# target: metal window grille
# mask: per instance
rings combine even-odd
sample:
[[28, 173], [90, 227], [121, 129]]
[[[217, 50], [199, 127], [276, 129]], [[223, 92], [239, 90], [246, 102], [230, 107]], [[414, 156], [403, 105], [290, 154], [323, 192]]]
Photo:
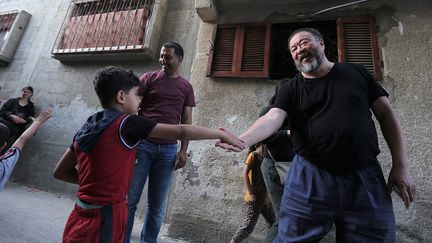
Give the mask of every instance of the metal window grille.
[[155, 0], [96, 0], [92, 1], [86, 0], [72, 0], [65, 18], [63, 22], [61, 30], [58, 35], [52, 52], [53, 54], [72, 53], [111, 52], [142, 49], [145, 37], [146, 27]]
[[10, 12], [6, 12], [0, 13], [0, 52], [2, 49], [3, 45], [8, 37], [10, 30], [18, 12], [19, 11], [8, 11]]

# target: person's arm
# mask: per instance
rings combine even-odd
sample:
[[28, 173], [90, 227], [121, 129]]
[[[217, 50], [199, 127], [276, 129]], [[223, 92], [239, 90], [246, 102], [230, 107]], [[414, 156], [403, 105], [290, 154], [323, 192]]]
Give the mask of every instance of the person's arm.
[[68, 148], [58, 162], [54, 170], [54, 177], [57, 179], [70, 183], [74, 184], [78, 184], [78, 172], [76, 168], [77, 162], [76, 156], [74, 152], [69, 148]]
[[[176, 170], [182, 168], [186, 165], [187, 159], [187, 150], [189, 142], [189, 140], [181, 140], [180, 150], [179, 151], [177, 155], [177, 160], [176, 164], [174, 168]], [[186, 105], [183, 109], [181, 117], [181, 124], [192, 124], [192, 107]]]
[[10, 120], [17, 124], [22, 124], [26, 123], [26, 120], [25, 120], [21, 117], [14, 114], [10, 114], [7, 116], [11, 119]]
[[4, 155], [3, 155], [1, 160], [0, 161], [0, 189], [1, 191], [6, 184], [9, 179], [18, 160], [20, 151], [17, 149], [11, 149]]
[[49, 107], [40, 113], [40, 114], [33, 122], [24, 132], [13, 144], [12, 147], [16, 147], [22, 150], [23, 148], [39, 128], [41, 126], [52, 116], [53, 107]]
[[394, 186], [398, 188], [400, 192], [406, 208], [409, 208], [410, 202], [414, 201], [416, 196], [416, 191], [414, 182], [409, 174], [409, 163], [403, 138], [400, 124], [396, 117], [395, 113], [387, 97], [383, 96], [374, 101], [372, 104], [372, 110], [380, 125], [384, 137], [390, 150], [392, 157], [392, 167], [388, 179], [388, 187], [391, 192]]
[[[249, 128], [246, 132], [238, 137], [246, 144], [246, 147], [259, 142], [265, 139], [278, 130], [282, 125], [287, 115], [285, 111], [279, 108], [272, 108], [263, 116], [256, 120], [254, 124], [251, 126]], [[224, 149], [229, 150], [233, 150], [233, 147], [228, 144], [221, 142], [217, 142], [215, 145]], [[225, 129], [221, 129], [225, 131]]]
[[220, 139], [223, 143], [227, 144], [232, 147], [232, 150], [237, 152], [242, 150], [246, 147], [243, 142], [231, 133], [216, 129], [206, 128], [198, 126], [192, 125], [182, 125], [184, 124], [176, 125], [158, 123], [152, 130], [147, 137], [154, 138], [170, 139], [181, 140], [193, 140], [216, 139]]
[[10, 113], [11, 115], [12, 111], [13, 99], [8, 99], [3, 105], [0, 110], [0, 116], [4, 118], [7, 118]]
[[30, 104], [32, 104], [29, 107], [29, 111], [28, 116], [26, 120], [26, 122], [31, 122], [35, 120], [34, 115], [35, 117], [35, 108], [33, 103], [30, 103], [30, 100], [29, 103]]
[[243, 180], [246, 186], [246, 188], [250, 197], [250, 201], [253, 202], [257, 199], [256, 198], [253, 191], [250, 179], [249, 178], [249, 173], [251, 170], [254, 157], [253, 153], [249, 153], [248, 157], [243, 170], [242, 173]]
[[31, 105], [29, 117], [34, 117], [35, 115], [35, 108], [33, 103], [31, 103]]

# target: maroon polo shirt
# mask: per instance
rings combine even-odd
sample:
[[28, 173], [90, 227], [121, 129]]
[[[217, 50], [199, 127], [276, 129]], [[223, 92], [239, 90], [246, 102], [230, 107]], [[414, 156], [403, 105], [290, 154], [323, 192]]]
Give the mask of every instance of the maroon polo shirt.
[[[140, 107], [139, 115], [144, 116], [158, 123], [173, 124], [180, 124], [183, 108], [186, 106], [195, 107], [195, 100], [193, 88], [189, 81], [180, 76], [176, 78], [171, 78], [167, 76], [163, 70], [157, 70], [149, 72], [143, 74], [140, 79], [140, 84], [139, 95], [143, 97]], [[169, 140], [155, 139], [151, 141], [161, 144], [173, 144], [177, 142], [176, 140]]]

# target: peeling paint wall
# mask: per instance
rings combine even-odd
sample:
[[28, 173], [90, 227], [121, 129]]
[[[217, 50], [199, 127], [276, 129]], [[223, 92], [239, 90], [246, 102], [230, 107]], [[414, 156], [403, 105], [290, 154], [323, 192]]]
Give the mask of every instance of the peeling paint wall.
[[[432, 171], [432, 97], [432, 85], [430, 81], [432, 76], [432, 21], [431, 17], [432, 5], [431, 1], [417, 1], [413, 2], [397, 1], [390, 3], [396, 10], [391, 19], [396, 23], [388, 31], [380, 33], [387, 42], [382, 47], [384, 62], [385, 85], [391, 88], [392, 103], [401, 122], [411, 163], [410, 169], [417, 186], [417, 200], [410, 210], [406, 210], [399, 199], [394, 200], [394, 205], [398, 227], [398, 234], [400, 242], [432, 242], [432, 195], [431, 191], [432, 185], [431, 175]], [[390, 157], [388, 149], [384, 149], [380, 159], [384, 164], [384, 170], [388, 172]]]
[[[397, 242], [432, 242], [431, 180], [432, 168], [431, 132], [432, 100], [431, 96], [432, 58], [432, 2], [428, 1], [375, 1], [365, 4], [337, 10], [326, 13], [313, 20], [336, 18], [342, 16], [374, 15], [376, 19], [381, 57], [384, 63], [384, 80], [380, 83], [390, 92], [390, 99], [402, 124], [408, 152], [411, 162], [410, 169], [417, 186], [417, 200], [409, 210], [405, 209], [400, 199], [393, 196], [394, 205], [397, 222]], [[214, 143], [208, 143], [208, 147], [201, 143], [197, 144], [191, 142], [191, 159], [187, 168], [178, 174], [174, 195], [174, 205], [171, 211], [169, 233], [175, 237], [183, 237], [194, 242], [227, 242], [238, 227], [245, 208], [242, 204], [242, 196], [244, 186], [241, 180], [241, 173], [246, 153], [228, 153], [210, 148]], [[223, 126], [237, 134], [244, 132], [255, 120], [260, 109], [272, 95], [277, 81], [226, 78], [214, 79], [205, 75], [210, 47], [209, 41], [213, 39], [216, 24], [201, 23], [198, 36], [197, 49], [191, 72], [191, 81], [195, 88], [198, 103], [194, 111], [194, 120], [196, 124], [213, 127]], [[328, 3], [320, 2], [312, 5], [304, 4], [255, 8], [251, 6], [247, 9], [228, 9], [220, 12], [218, 23], [238, 23], [257, 22], [266, 20], [274, 22], [298, 22], [298, 13], [317, 10], [330, 7]], [[381, 134], [380, 145], [382, 152], [379, 157], [386, 177], [391, 165], [391, 157]], [[266, 226], [261, 218], [258, 227], [246, 242], [259, 242], [266, 235]], [[322, 241], [334, 243], [335, 239], [333, 232]]]
[[[35, 136], [25, 148], [13, 174], [15, 180], [44, 189], [74, 197], [77, 187], [54, 179], [52, 175], [54, 167], [58, 160], [71, 143], [73, 136], [88, 116], [101, 108], [98, 100], [93, 89], [92, 81], [96, 70], [101, 67], [109, 65], [115, 65], [134, 70], [137, 75], [141, 75], [143, 72], [160, 68], [157, 57], [153, 60], [145, 61], [73, 62], [63, 63], [50, 57], [54, 42], [71, 1], [67, 0], [0, 0], [0, 11], [25, 10], [32, 15], [13, 60], [9, 65], [0, 67], [0, 84], [2, 88], [0, 92], [0, 98], [4, 100], [18, 96], [22, 87], [30, 84], [36, 89], [32, 98], [36, 106], [36, 113], [49, 105], [55, 105], [54, 116], [39, 130]], [[186, 0], [168, 0], [168, 8], [161, 34], [159, 46], [168, 41], [176, 41], [183, 45], [185, 52], [185, 57], [181, 67], [181, 72], [184, 77], [189, 79], [192, 61], [195, 54], [196, 39], [199, 23], [199, 19], [195, 13], [194, 1]], [[144, 192], [137, 213], [143, 215], [146, 195]]]

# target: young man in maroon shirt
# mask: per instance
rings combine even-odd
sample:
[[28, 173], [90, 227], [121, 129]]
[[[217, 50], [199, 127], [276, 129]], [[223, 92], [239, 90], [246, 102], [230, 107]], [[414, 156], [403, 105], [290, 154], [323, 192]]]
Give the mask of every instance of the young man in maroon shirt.
[[[157, 237], [163, 220], [172, 177], [175, 169], [179, 169], [185, 166], [187, 158], [186, 153], [188, 145], [188, 140], [182, 140], [180, 147], [177, 153], [177, 141], [164, 139], [142, 139], [138, 146], [137, 158], [128, 195], [129, 216], [128, 221], [126, 238], [125, 242], [129, 242], [133, 226], [135, 213], [147, 178], [148, 178], [148, 199], [147, 208], [141, 235], [141, 242], [156, 242]], [[143, 98], [140, 107], [139, 115], [144, 116], [158, 123], [175, 124], [191, 124], [192, 120], [192, 109], [195, 105], [195, 100], [192, 85], [185, 79], [179, 75], [179, 67], [183, 59], [183, 49], [177, 42], [170, 42], [164, 44], [161, 49], [159, 61], [161, 65], [161, 69], [144, 73], [140, 80], [140, 94]]]

